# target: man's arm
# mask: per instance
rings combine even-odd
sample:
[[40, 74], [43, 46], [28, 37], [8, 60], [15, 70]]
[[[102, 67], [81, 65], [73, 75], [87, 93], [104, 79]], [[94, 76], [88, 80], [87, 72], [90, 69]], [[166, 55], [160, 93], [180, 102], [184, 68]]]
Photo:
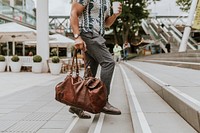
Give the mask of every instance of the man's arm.
[[70, 24], [72, 28], [74, 34], [80, 34], [79, 27], [79, 17], [82, 13], [85, 8], [85, 7], [80, 4], [76, 2], [73, 2], [72, 5], [70, 19]]
[[119, 51], [123, 50], [122, 49], [121, 45], [120, 47], [119, 45]]
[[105, 22], [105, 26], [108, 27], [110, 27], [115, 21], [117, 17], [114, 13], [113, 15], [108, 17]]
[[[76, 2], [73, 2], [72, 5], [70, 19], [70, 24], [73, 31], [74, 36], [76, 34], [80, 35], [78, 34], [80, 34], [79, 27], [79, 17], [82, 13], [85, 8], [86, 7]], [[76, 49], [80, 49], [85, 51], [86, 46], [82, 45], [85, 44], [81, 37], [79, 35], [79, 37], [75, 39], [75, 47]]]

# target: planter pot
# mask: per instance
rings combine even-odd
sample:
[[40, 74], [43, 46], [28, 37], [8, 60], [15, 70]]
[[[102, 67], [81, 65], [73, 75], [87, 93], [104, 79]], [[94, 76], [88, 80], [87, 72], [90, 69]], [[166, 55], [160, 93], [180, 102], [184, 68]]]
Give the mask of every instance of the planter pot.
[[60, 74], [61, 70], [62, 63], [49, 63], [49, 66], [51, 74], [56, 75]]
[[20, 72], [21, 70], [21, 62], [10, 62], [11, 71], [14, 72]]
[[4, 72], [5, 71], [6, 63], [7, 62], [0, 62], [0, 72]]
[[34, 62], [32, 64], [32, 72], [37, 73], [41, 73], [42, 71], [43, 63], [41, 62], [36, 62], [38, 63]]

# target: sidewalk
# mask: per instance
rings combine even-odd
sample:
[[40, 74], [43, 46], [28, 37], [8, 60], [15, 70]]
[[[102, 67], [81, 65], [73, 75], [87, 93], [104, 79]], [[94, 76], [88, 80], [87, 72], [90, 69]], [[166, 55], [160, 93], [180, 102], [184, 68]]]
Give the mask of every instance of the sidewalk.
[[65, 75], [64, 74], [58, 75], [51, 75], [50, 73], [46, 73], [38, 74], [27, 72], [14, 73], [10, 72], [3, 72], [5, 73], [0, 73], [0, 85], [1, 83], [0, 92], [0, 97], [5, 96], [12, 93], [29, 88], [37, 85], [48, 84], [48, 82], [51, 83], [49, 82], [58, 78], [63, 77], [63, 79]]
[[[59, 133], [61, 128], [62, 130], [66, 124], [67, 120], [69, 121], [66, 114], [68, 113], [67, 107], [63, 104], [59, 104], [54, 98], [55, 89], [55, 85], [59, 82], [63, 80], [66, 75], [67, 74], [53, 75], [49, 73], [36, 74], [27, 72], [13, 73], [6, 72], [4, 73], [0, 73], [0, 85], [1, 83], [0, 92], [0, 133], [17, 132], [28, 132], [33, 133], [37, 131], [43, 124], [45, 129], [41, 129], [43, 133]], [[49, 128], [54, 128], [54, 129], [49, 131]], [[63, 115], [59, 116], [62, 112]], [[69, 118], [71, 120], [71, 114]]]

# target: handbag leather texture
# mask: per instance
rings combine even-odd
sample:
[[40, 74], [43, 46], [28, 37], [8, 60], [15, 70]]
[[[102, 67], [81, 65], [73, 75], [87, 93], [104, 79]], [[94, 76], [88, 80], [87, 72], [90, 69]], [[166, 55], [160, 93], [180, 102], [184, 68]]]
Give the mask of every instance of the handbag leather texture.
[[[91, 76], [81, 78], [83, 77], [79, 76], [79, 72], [77, 62], [77, 53], [76, 51], [73, 57], [71, 71], [63, 81], [57, 84], [55, 88], [56, 94], [55, 99], [58, 101], [67, 105], [77, 107], [94, 114], [99, 113], [100, 113], [102, 109], [105, 105], [107, 100], [107, 90], [105, 84], [99, 79], [92, 77], [91, 74], [86, 74]], [[76, 58], [76, 73], [74, 76], [73, 74], [74, 58]], [[83, 73], [87, 73], [87, 71], [86, 66], [84, 70], [85, 72]]]

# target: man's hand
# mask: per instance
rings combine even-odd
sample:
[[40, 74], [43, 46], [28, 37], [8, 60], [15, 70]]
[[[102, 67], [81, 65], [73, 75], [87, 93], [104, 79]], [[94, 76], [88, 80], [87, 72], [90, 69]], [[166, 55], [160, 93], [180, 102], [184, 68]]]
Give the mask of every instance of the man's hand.
[[84, 51], [83, 52], [87, 51], [86, 47], [86, 43], [83, 41], [81, 37], [77, 37], [79, 38], [75, 39], [75, 46], [74, 44], [75, 49], [79, 49]]
[[113, 14], [117, 17], [121, 15], [122, 11], [122, 4], [120, 2], [120, 5], [118, 9], [118, 12], [120, 13], [118, 13]]
[[105, 21], [105, 26], [108, 27], [112, 26], [112, 25], [115, 21], [117, 17], [121, 15], [122, 11], [122, 5], [120, 2], [120, 6], [118, 8], [118, 13], [112, 14], [112, 16], [107, 17]]

